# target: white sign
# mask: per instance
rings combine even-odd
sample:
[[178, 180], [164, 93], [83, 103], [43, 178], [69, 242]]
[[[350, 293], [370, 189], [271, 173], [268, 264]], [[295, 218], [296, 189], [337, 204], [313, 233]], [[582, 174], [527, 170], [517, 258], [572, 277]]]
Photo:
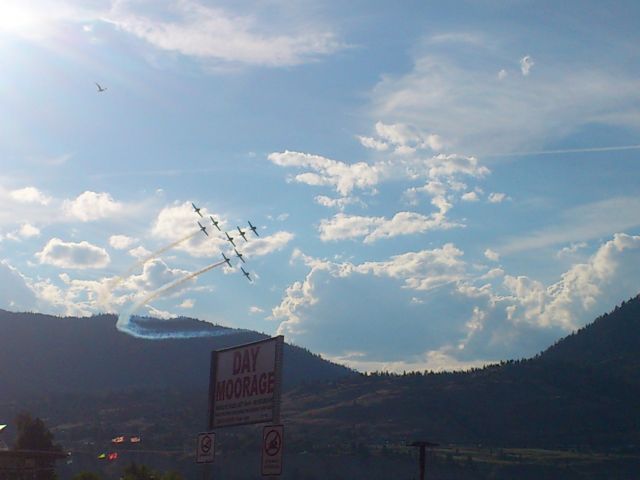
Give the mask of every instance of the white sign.
[[196, 463], [213, 463], [215, 455], [215, 433], [211, 432], [207, 432], [198, 434], [196, 454]]
[[282, 471], [283, 443], [283, 425], [271, 425], [263, 427], [262, 451], [261, 472], [262, 476], [277, 476], [281, 475]]
[[210, 429], [247, 424], [275, 422], [279, 420], [282, 367], [283, 336], [276, 337], [223, 350], [212, 352], [210, 387]]

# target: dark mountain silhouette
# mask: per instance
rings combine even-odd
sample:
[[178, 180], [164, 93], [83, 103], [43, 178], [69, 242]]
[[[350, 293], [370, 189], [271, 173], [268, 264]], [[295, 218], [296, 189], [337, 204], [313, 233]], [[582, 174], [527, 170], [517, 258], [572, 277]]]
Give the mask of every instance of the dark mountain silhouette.
[[564, 447], [580, 445], [598, 448], [640, 448], [640, 296], [630, 300], [531, 359], [506, 362], [465, 372], [392, 375], [383, 373], [342, 380], [332, 386], [306, 386], [297, 388], [287, 394], [285, 413], [301, 426], [312, 430], [342, 432], [346, 439], [366, 433], [369, 437], [396, 441], [425, 438], [440, 442], [519, 446]]
[[[27, 313], [11, 313], [0, 309], [0, 401], [12, 400], [29, 395], [40, 395], [50, 393], [91, 393], [136, 388], [208, 389], [210, 351], [266, 338], [268, 336], [252, 331], [231, 329], [192, 319], [162, 320], [140, 319], [139, 324], [144, 326], [145, 330], [160, 333], [175, 331], [207, 332], [219, 335], [198, 338], [147, 340], [132, 337], [115, 329], [116, 317], [112, 315], [101, 315], [85, 318], [59, 317]], [[284, 352], [284, 388], [303, 380], [330, 380], [355, 373], [345, 367], [326, 361], [304, 349], [286, 344]]]
[[[290, 387], [283, 397], [283, 414], [291, 438], [311, 450], [314, 440], [322, 444], [362, 444], [427, 439], [442, 443], [558, 448], [585, 447], [603, 449], [640, 448], [640, 297], [635, 297], [531, 359], [510, 361], [464, 372], [362, 375], [328, 362], [300, 348], [288, 346], [285, 351], [285, 381]], [[110, 391], [124, 398], [119, 404], [129, 406], [120, 412], [119, 422], [148, 412], [167, 421], [170, 411], [183, 411], [183, 418], [172, 427], [173, 434], [187, 422], [185, 405], [193, 404], [193, 391], [200, 392], [194, 412], [205, 408], [210, 350], [264, 338], [262, 334], [209, 325], [192, 319], [180, 320], [180, 329], [212, 329], [229, 335], [185, 340], [140, 340], [114, 330], [115, 317], [107, 315], [85, 318], [59, 318], [41, 315], [0, 312], [0, 396], [5, 400], [32, 393], [31, 402], [45, 392], [95, 395]], [[146, 320], [146, 327], [158, 331], [177, 326], [163, 321]], [[162, 396], [164, 404], [157, 404], [157, 396], [149, 392], [170, 388], [172, 393]], [[63, 412], [52, 403], [48, 410]], [[132, 397], [124, 393], [128, 389], [137, 391]]]

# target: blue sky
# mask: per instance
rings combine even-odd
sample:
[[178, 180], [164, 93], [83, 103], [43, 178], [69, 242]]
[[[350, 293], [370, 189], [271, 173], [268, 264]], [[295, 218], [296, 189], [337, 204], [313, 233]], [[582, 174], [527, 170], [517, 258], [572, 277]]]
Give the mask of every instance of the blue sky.
[[[47, 1], [23, 2], [8, 0], [0, 4], [0, 260], [0, 308], [86, 316], [103, 311], [120, 313], [172, 283], [219, 261], [229, 245], [215, 229], [208, 238], [198, 233], [193, 201], [230, 231], [252, 220], [261, 236], [237, 242], [255, 282], [246, 283], [235, 260], [232, 268], [217, 267], [149, 301], [137, 312], [167, 318], [182, 314], [230, 326], [286, 335], [286, 340], [364, 371], [459, 368], [532, 355], [640, 291], [640, 59], [637, 3], [492, 1], [478, 2], [252, 2]], [[98, 94], [94, 81], [108, 89]]]

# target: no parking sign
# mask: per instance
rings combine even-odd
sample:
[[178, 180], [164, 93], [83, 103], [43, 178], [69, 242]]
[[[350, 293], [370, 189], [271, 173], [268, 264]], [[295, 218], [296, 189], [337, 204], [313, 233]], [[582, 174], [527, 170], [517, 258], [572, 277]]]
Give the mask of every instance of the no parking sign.
[[283, 436], [283, 425], [271, 425], [263, 427], [262, 455], [261, 470], [262, 476], [276, 476], [281, 475], [282, 471]]
[[196, 463], [213, 463], [215, 455], [215, 433], [211, 432], [199, 433], [198, 435], [196, 457]]

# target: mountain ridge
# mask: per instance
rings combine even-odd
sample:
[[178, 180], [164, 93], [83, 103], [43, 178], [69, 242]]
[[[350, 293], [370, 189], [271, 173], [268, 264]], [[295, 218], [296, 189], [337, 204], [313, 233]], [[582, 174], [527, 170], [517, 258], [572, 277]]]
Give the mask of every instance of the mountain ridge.
[[[116, 319], [114, 315], [104, 314], [81, 318], [73, 317], [56, 317], [49, 315], [0, 311], [0, 377], [3, 387], [0, 391], [0, 401], [32, 394], [101, 391], [137, 388], [176, 388], [181, 389], [208, 388], [210, 356], [211, 351], [267, 338], [265, 334], [215, 325], [195, 319], [165, 321], [152, 319], [140, 319], [146, 329], [163, 335], [179, 324], [182, 332], [209, 331], [214, 335], [175, 339], [169, 338], [139, 339], [115, 329]], [[304, 380], [329, 380], [355, 374], [348, 368], [328, 361], [300, 347], [285, 344], [283, 378], [285, 388]]]

